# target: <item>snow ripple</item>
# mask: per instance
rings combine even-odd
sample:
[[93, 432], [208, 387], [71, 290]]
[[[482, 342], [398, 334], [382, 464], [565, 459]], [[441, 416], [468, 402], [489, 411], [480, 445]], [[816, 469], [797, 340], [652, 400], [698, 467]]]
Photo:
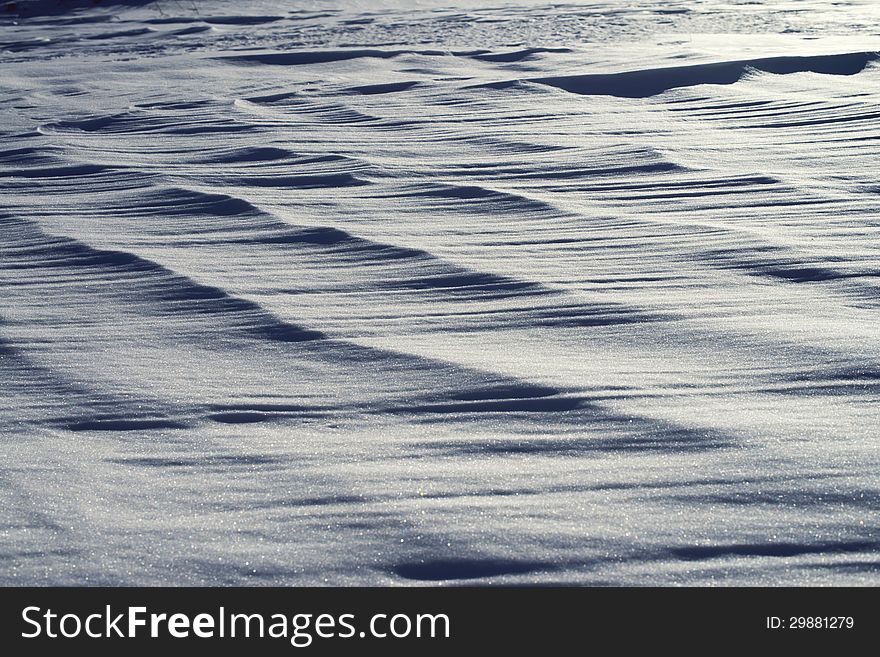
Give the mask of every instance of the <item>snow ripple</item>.
[[[880, 294], [876, 176], [880, 107], [876, 33], [849, 43], [851, 27], [872, 25], [867, 4], [789, 13], [767, 2], [746, 18], [719, 5], [672, 12], [663, 3], [631, 10], [619, 5], [395, 8], [366, 14], [355, 6], [282, 14], [272, 2], [212, 2], [212, 15], [130, 1], [56, 16], [38, 2], [22, 3], [24, 18], [5, 24], [0, 50], [0, 427], [4, 443], [1, 579], [5, 584], [379, 584], [402, 583], [773, 584], [877, 584], [878, 567], [876, 470], [880, 352], [876, 316]], [[759, 34], [789, 29], [776, 43]]]

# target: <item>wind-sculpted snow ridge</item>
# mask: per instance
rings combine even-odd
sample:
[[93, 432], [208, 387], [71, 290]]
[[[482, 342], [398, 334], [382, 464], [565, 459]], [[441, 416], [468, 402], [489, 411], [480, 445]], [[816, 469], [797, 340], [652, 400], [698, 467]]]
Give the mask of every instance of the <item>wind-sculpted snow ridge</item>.
[[320, 11], [288, 9], [273, 1], [114, 4], [0, 17], [0, 438], [3, 442], [0, 581], [4, 584], [831, 584], [876, 585], [880, 580], [876, 427], [880, 425], [880, 263], [876, 167], [880, 146], [880, 40], [872, 5], [814, 2], [806, 13], [770, 1], [743, 11], [707, 1], [670, 11], [669, 3], [483, 6], [479, 4], [322, 3]]
[[880, 59], [880, 53], [845, 53], [836, 55], [813, 56], [776, 57], [632, 71], [617, 73], [559, 77], [537, 78], [532, 81], [557, 87], [574, 93], [586, 95], [607, 95], [628, 98], [645, 98], [676, 88], [710, 84], [734, 84], [750, 71], [778, 74], [786, 74], [810, 72], [837, 75], [853, 75], [860, 72], [869, 64]]

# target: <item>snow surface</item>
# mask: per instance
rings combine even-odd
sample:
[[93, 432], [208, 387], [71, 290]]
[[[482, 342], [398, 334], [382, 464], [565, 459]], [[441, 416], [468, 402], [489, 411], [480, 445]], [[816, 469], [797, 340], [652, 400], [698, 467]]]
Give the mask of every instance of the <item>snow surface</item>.
[[0, 547], [1, 584], [325, 584], [486, 583], [872, 585], [880, 583], [878, 428], [880, 424], [880, 180], [880, 4], [872, 1], [487, 3], [462, 0], [407, 2], [168, 1], [112, 4], [59, 13], [57, 3], [37, 0], [9, 9], [0, 20]]

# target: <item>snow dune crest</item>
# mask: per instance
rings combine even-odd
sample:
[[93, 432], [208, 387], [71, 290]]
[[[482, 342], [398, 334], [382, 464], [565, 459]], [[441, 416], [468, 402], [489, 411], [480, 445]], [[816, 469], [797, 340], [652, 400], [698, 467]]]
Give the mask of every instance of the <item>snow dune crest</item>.
[[574, 93], [586, 95], [607, 95], [628, 98], [642, 98], [656, 95], [673, 89], [708, 84], [733, 84], [752, 71], [783, 75], [797, 73], [817, 73], [829, 75], [855, 75], [880, 58], [880, 54], [872, 51], [828, 55], [780, 57], [773, 57], [655, 69], [648, 69], [608, 74], [597, 74], [577, 76], [536, 78], [531, 81], [549, 85]]

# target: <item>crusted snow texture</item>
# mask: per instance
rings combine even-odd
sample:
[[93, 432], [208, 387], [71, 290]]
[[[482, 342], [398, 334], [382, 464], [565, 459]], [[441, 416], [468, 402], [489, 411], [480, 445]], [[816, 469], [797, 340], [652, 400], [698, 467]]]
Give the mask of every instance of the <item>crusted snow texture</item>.
[[171, 0], [151, 3], [18, 3], [0, 19], [0, 482], [0, 584], [404, 584], [408, 583], [751, 584], [878, 584], [880, 273], [877, 164], [880, 153], [880, 41], [877, 3], [810, 1], [810, 11], [789, 11], [790, 3], [651, 2], [578, 4], [447, 2], [284, 2]]

